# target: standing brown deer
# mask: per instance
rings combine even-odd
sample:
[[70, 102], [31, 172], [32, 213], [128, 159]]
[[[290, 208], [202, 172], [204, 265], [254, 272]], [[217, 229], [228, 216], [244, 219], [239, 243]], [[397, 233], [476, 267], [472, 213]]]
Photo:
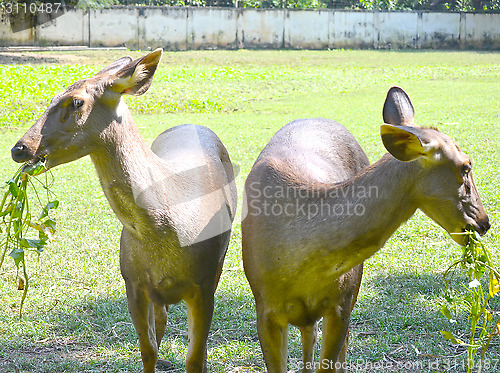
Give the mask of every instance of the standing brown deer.
[[123, 226], [120, 244], [120, 267], [126, 286], [129, 310], [138, 335], [145, 373], [154, 372], [158, 357], [158, 349], [166, 328], [168, 306], [183, 300], [187, 303], [189, 339], [186, 367], [187, 372], [201, 372], [206, 370], [206, 345], [214, 307], [214, 296], [227, 248], [236, 207], [236, 191], [232, 166], [227, 150], [217, 136], [208, 128], [191, 125], [178, 126], [163, 132], [153, 143], [150, 149], [142, 138], [126, 105], [122, 98], [123, 94], [141, 95], [149, 88], [162, 55], [162, 50], [158, 49], [134, 61], [129, 57], [123, 57], [90, 78], [78, 81], [54, 97], [44, 113], [12, 149], [12, 157], [17, 163], [45, 158], [47, 169], [90, 155], [109, 203]]
[[[258, 157], [246, 181], [245, 188], [246, 198], [242, 231], [244, 268], [256, 302], [258, 336], [269, 373], [284, 373], [287, 368], [287, 336], [289, 323], [298, 326], [301, 332], [303, 348], [303, 372], [312, 372], [316, 366], [318, 372], [344, 372], [350, 314], [355, 303], [362, 275], [362, 263], [382, 247], [395, 230], [419, 208], [451, 234], [457, 243], [464, 244], [463, 230], [470, 225], [483, 235], [490, 225], [473, 180], [470, 159], [449, 137], [432, 128], [419, 128], [414, 125], [414, 109], [408, 96], [401, 88], [393, 87], [388, 92], [383, 111], [382, 140], [389, 153], [369, 167], [367, 157], [350, 132], [338, 123], [323, 119], [296, 120], [277, 132]], [[313, 355], [316, 338], [317, 321], [323, 317], [322, 344], [319, 364], [314, 364]]]

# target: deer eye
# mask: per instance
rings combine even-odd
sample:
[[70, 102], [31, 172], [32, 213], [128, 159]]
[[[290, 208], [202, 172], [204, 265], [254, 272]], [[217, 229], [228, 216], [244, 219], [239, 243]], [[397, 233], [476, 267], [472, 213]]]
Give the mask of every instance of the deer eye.
[[85, 102], [81, 99], [75, 98], [72, 103], [73, 107], [77, 109], [78, 108], [82, 107], [84, 103]]
[[461, 172], [464, 177], [468, 176], [468, 175], [470, 172], [472, 168], [471, 165], [467, 164], [465, 165], [463, 165], [461, 169]]

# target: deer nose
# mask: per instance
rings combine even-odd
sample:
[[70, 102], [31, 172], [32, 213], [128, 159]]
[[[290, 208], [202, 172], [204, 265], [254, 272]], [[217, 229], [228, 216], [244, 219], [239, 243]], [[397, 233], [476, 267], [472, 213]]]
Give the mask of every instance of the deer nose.
[[489, 229], [491, 227], [488, 216], [486, 216], [484, 220], [478, 223], [479, 228], [478, 232], [480, 235], [484, 235]]
[[15, 162], [20, 163], [27, 161], [31, 159], [31, 155], [29, 153], [27, 146], [21, 143], [17, 143], [11, 150], [11, 154], [12, 158]]

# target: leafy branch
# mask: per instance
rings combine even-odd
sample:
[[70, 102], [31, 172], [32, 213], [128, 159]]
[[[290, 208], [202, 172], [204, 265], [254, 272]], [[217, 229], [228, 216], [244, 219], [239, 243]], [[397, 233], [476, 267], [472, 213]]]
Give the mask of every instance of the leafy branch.
[[[500, 315], [495, 315], [489, 306], [489, 301], [500, 293], [500, 272], [496, 269], [490, 252], [477, 233], [471, 228], [464, 233], [467, 237], [467, 242], [463, 249], [463, 254], [461, 259], [453, 263], [446, 271], [443, 277], [446, 287], [446, 297], [447, 303], [442, 305], [441, 312], [451, 323], [456, 323], [456, 319], [453, 315], [449, 306], [455, 306], [459, 303], [465, 304], [469, 314], [470, 330], [470, 336], [467, 342], [458, 338], [448, 331], [441, 331], [442, 335], [448, 340], [455, 344], [467, 347], [467, 372], [472, 373], [474, 366], [474, 358], [479, 350], [480, 358], [477, 372], [480, 373], [484, 362], [486, 352], [493, 338], [500, 336]], [[454, 289], [448, 276], [456, 267], [464, 270], [468, 279], [468, 286], [462, 283], [460, 287], [461, 292]], [[486, 280], [489, 288], [485, 294], [482, 281]]]
[[[19, 312], [21, 316], [24, 303], [29, 287], [29, 279], [26, 262], [26, 252], [31, 251], [40, 254], [48, 243], [53, 240], [53, 236], [56, 230], [56, 222], [49, 215], [50, 210], [58, 208], [59, 202], [55, 200], [51, 200], [52, 194], [49, 189], [49, 184], [46, 176], [44, 182], [35, 177], [45, 171], [43, 159], [34, 164], [26, 164], [18, 170], [10, 180], [6, 182], [6, 190], [0, 203], [0, 269], [3, 264], [7, 253], [12, 258], [17, 269], [17, 276], [19, 281], [18, 289], [23, 291]], [[33, 189], [39, 203], [44, 206], [38, 218], [34, 219], [31, 213], [31, 209], [27, 191]], [[39, 181], [46, 193], [44, 204], [33, 184], [33, 180]], [[19, 276], [19, 269], [22, 269], [22, 277]], [[33, 237], [33, 233], [37, 234], [37, 238], [28, 238]]]

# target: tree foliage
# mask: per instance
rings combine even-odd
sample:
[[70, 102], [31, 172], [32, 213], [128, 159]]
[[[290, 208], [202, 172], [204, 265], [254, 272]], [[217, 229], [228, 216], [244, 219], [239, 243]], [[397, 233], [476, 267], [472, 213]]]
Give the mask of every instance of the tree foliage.
[[108, 7], [114, 5], [151, 6], [163, 6], [220, 7], [258, 8], [299, 9], [326, 9], [389, 10], [393, 11], [406, 10], [414, 10], [448, 12], [484, 12], [491, 13], [500, 12], [500, 0], [23, 0], [0, 0], [0, 7], [5, 7], [4, 3], [27, 3], [62, 3], [67, 6], [83, 9], [91, 9]]
[[439, 11], [462, 12], [500, 12], [500, 0], [80, 0], [83, 1], [116, 1], [122, 5], [177, 6], [231, 7], [250, 8], [276, 8], [299, 9], [348, 9], [371, 10], [420, 10]]

